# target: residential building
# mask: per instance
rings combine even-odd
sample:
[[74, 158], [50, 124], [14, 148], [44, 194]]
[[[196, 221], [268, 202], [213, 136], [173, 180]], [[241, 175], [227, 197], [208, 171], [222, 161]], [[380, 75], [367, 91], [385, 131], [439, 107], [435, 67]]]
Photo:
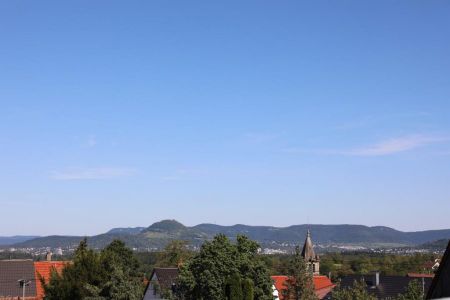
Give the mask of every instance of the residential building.
[[170, 291], [174, 288], [179, 272], [178, 268], [154, 268], [154, 269], [151, 275], [145, 291], [144, 300], [160, 300], [164, 299], [163, 296], [163, 291]]
[[37, 300], [43, 300], [45, 295], [43, 284], [42, 286], [41, 277], [45, 283], [49, 282], [51, 275], [53, 271], [57, 272], [60, 274], [65, 267], [69, 262], [57, 261], [41, 261], [39, 262], [34, 262], [35, 275], [36, 281], [36, 296]]
[[[67, 264], [67, 262], [55, 261], [48, 261], [34, 262], [31, 260], [0, 260], [0, 300], [16, 300], [20, 299], [33, 300], [40, 300], [44, 299], [44, 289], [41, 282], [41, 277], [46, 283], [50, 279], [51, 273], [53, 270], [60, 273]], [[23, 288], [23, 284], [20, 283], [22, 279], [25, 283], [25, 288]]]

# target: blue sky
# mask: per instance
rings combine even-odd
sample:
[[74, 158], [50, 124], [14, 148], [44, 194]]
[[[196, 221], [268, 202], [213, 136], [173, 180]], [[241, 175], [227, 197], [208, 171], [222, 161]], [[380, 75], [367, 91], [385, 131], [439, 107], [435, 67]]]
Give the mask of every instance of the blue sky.
[[1, 1], [0, 6], [0, 190], [0, 235], [27, 234], [96, 234], [118, 226], [147, 226], [156, 221], [169, 218], [191, 225], [206, 222], [228, 225], [237, 223], [282, 226], [307, 223], [384, 225], [403, 230], [450, 228], [450, 38], [450, 1], [355, 1], [86, 1]]

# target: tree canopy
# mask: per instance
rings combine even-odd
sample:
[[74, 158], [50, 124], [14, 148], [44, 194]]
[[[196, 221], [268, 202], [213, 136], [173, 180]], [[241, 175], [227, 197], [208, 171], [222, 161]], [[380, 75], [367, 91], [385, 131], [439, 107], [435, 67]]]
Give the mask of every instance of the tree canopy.
[[53, 271], [48, 283], [43, 282], [46, 300], [74, 300], [103, 299], [126, 300], [138, 300], [142, 299], [143, 291], [144, 287], [143, 282], [143, 277], [139, 271], [139, 263], [133, 255], [132, 251], [126, 247], [122, 241], [116, 240], [100, 252], [96, 252], [88, 247], [86, 239], [81, 241], [77, 249], [72, 263], [65, 267], [60, 275]]
[[343, 288], [339, 287], [339, 286], [334, 289], [332, 293], [332, 299], [337, 300], [376, 300], [376, 297], [368, 293], [366, 288], [366, 284], [363, 279], [359, 281], [354, 281], [353, 286], [354, 287], [348, 288]]
[[403, 294], [400, 294], [397, 299], [400, 300], [420, 300], [424, 299], [424, 292], [422, 284], [417, 280], [413, 280], [409, 282], [408, 286]]
[[173, 240], [166, 245], [163, 251], [158, 254], [158, 258], [156, 266], [161, 267], [177, 267], [182, 264], [188, 260], [192, 257], [192, 252], [188, 250], [187, 245], [189, 244], [185, 241], [177, 240]]
[[252, 299], [248, 290], [243, 291], [242, 289], [251, 289], [253, 298], [259, 300], [267, 300], [272, 299], [271, 280], [266, 266], [257, 254], [259, 246], [256, 242], [252, 241], [244, 236], [238, 236], [236, 243], [232, 243], [225, 235], [219, 234], [212, 241], [206, 242], [202, 245], [200, 252], [181, 268], [179, 279], [179, 292], [183, 295], [184, 299], [201, 300], [243, 299], [244, 295], [248, 299]]
[[290, 262], [288, 269], [288, 278], [286, 282], [286, 288], [283, 292], [283, 296], [287, 299], [298, 300], [313, 300], [318, 299], [314, 291], [313, 274], [308, 268], [298, 246], [295, 249], [295, 253]]

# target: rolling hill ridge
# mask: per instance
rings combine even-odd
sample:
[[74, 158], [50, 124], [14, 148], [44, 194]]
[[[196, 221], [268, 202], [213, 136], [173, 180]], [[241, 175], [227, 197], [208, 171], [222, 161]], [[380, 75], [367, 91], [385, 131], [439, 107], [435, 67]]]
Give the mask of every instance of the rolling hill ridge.
[[[252, 239], [257, 241], [264, 247], [292, 246], [303, 243], [307, 230], [311, 231], [314, 241], [318, 245], [358, 245], [372, 247], [395, 246], [414, 246], [442, 239], [450, 239], [450, 229], [413, 232], [405, 232], [382, 226], [376, 226], [372, 227], [360, 225], [295, 225], [287, 227], [259, 226], [252, 226], [239, 224], [231, 226], [224, 226], [212, 224], [204, 224], [188, 227], [174, 220], [163, 220], [147, 227], [125, 228], [115, 228], [103, 234], [87, 237], [89, 244], [95, 248], [102, 248], [115, 239], [121, 239], [130, 247], [138, 249], [156, 250], [163, 248], [170, 240], [186, 240], [194, 247], [201, 245], [206, 240], [210, 240], [217, 234], [221, 233], [233, 239], [239, 234], [245, 235]], [[14, 244], [14, 247], [74, 247], [85, 237], [77, 236], [48, 236], [31, 239]]]

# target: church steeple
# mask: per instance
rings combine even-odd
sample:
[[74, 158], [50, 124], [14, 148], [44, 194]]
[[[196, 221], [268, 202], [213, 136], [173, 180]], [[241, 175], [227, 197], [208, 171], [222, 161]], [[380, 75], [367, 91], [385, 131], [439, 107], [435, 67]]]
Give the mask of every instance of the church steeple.
[[313, 273], [314, 275], [318, 275], [319, 273], [320, 262], [319, 256], [315, 254], [311, 237], [310, 231], [308, 228], [307, 234], [301, 254], [310, 269]]
[[310, 231], [308, 228], [307, 234], [301, 254], [305, 260], [306, 261], [310, 261], [316, 257], [313, 247], [312, 241], [311, 238]]

